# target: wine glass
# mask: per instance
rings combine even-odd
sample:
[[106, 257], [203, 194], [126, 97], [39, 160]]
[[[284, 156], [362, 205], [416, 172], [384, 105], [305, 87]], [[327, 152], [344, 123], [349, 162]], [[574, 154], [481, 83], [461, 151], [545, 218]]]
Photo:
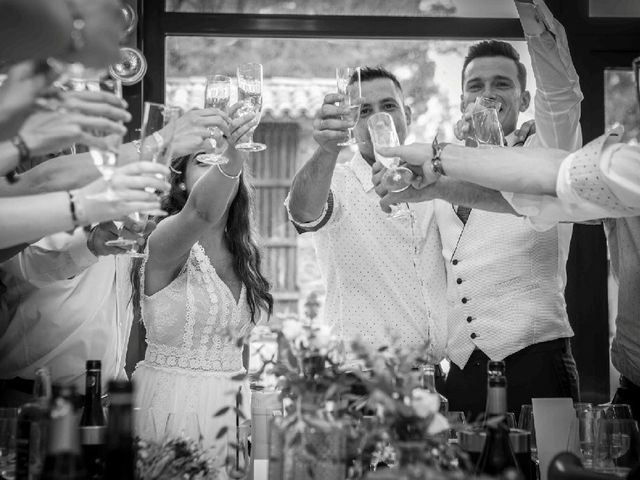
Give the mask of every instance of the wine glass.
[[597, 421], [594, 451], [594, 468], [599, 471], [626, 477], [630, 470], [639, 460], [638, 444], [639, 436], [638, 425], [635, 420], [627, 419], [604, 419], [602, 418]]
[[608, 419], [633, 419], [632, 413], [630, 405], [626, 404], [603, 404], [593, 408], [602, 412], [601, 417]]
[[[223, 75], [215, 75], [207, 78], [207, 82], [205, 90], [205, 108], [216, 108], [226, 113], [229, 106], [231, 90], [231, 78]], [[223, 155], [228, 147], [228, 143], [223, 136], [223, 132], [217, 127], [210, 127], [210, 143], [213, 149], [212, 153], [199, 154], [197, 158], [199, 162], [211, 165], [224, 164], [228, 162], [228, 158]]]
[[348, 139], [336, 145], [343, 146], [357, 145], [357, 141], [354, 135], [353, 130], [359, 119], [360, 113], [360, 108], [359, 99], [362, 95], [361, 88], [360, 67], [338, 67], [336, 71], [337, 89], [339, 94], [343, 95], [344, 99], [339, 104], [340, 107], [349, 109], [349, 113], [342, 119], [353, 121], [353, 126], [348, 128]]
[[[393, 119], [391, 115], [385, 112], [380, 112], [372, 115], [367, 121], [368, 130], [370, 134], [376, 160], [387, 168], [382, 178], [382, 184], [390, 191], [395, 193], [404, 191], [410, 186], [410, 182], [413, 177], [413, 172], [406, 167], [401, 167], [399, 157], [390, 158], [382, 156], [378, 153], [378, 149], [382, 147], [392, 147], [401, 145], [399, 140]], [[411, 214], [411, 211], [406, 207], [398, 207], [390, 216], [393, 218], [401, 218]]]
[[[140, 146], [140, 161], [149, 161], [167, 165], [171, 159], [171, 152], [170, 148], [175, 130], [175, 122], [182, 111], [178, 108], [150, 102], [145, 102], [144, 107]], [[139, 251], [137, 240], [124, 238], [120, 229], [120, 235], [117, 239], [105, 242], [106, 246], [114, 246], [128, 248], [125, 253], [133, 257], [143, 258], [147, 255]], [[145, 227], [149, 219], [149, 215], [143, 212], [134, 212], [128, 217]], [[142, 228], [140, 236], [144, 235], [144, 228]], [[162, 131], [162, 135], [158, 132]]]
[[538, 457], [535, 430], [533, 411], [532, 405], [528, 404], [529, 405], [522, 405], [518, 422], [518, 428], [526, 431], [530, 432], [530, 444], [531, 456], [532, 460], [536, 466], [539, 466], [539, 461]]
[[[95, 129], [90, 132], [95, 136], [103, 138], [106, 145], [104, 148], [100, 148], [92, 146], [89, 147], [89, 152], [94, 164], [101, 174], [106, 183], [107, 189], [103, 192], [91, 195], [92, 199], [112, 201], [117, 199], [118, 197], [112, 186], [111, 181], [114, 174], [118, 162], [119, 150], [122, 143], [122, 135], [115, 133], [109, 133]], [[107, 76], [103, 76], [89, 79], [85, 78], [70, 78], [68, 82], [72, 89], [98, 92], [102, 91], [111, 93], [122, 99], [122, 86], [120, 81]]]
[[16, 440], [18, 408], [0, 408], [0, 478], [15, 478], [16, 456]]
[[[236, 118], [249, 114], [255, 114], [259, 122], [262, 106], [263, 68], [262, 64], [256, 63], [247, 63], [237, 67], [238, 95], [238, 101], [243, 104], [236, 112]], [[239, 143], [235, 145], [236, 150], [251, 152], [257, 152], [266, 150], [266, 145], [259, 143], [253, 141], [253, 136], [256, 126], [250, 130], [248, 141]]]
[[479, 147], [488, 146], [504, 146], [504, 135], [498, 114], [501, 104], [499, 101], [485, 97], [477, 97], [472, 115], [472, 122], [474, 137]]

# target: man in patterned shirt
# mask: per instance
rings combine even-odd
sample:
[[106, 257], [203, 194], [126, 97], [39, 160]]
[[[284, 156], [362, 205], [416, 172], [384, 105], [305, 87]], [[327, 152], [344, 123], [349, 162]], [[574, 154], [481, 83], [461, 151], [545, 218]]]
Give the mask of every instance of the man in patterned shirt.
[[341, 336], [346, 346], [357, 336], [375, 348], [389, 343], [390, 336], [395, 335], [404, 346], [413, 347], [430, 341], [434, 363], [442, 358], [446, 337], [446, 324], [443, 320], [445, 281], [438, 234], [433, 222], [432, 204], [410, 206], [414, 218], [390, 218], [381, 211], [371, 181], [371, 166], [375, 161], [366, 121], [375, 112], [386, 112], [392, 115], [400, 141], [404, 142], [411, 119], [410, 109], [405, 105], [401, 85], [394, 75], [382, 67], [362, 67], [361, 72], [362, 101], [360, 115], [354, 129], [359, 146], [351, 161], [340, 165], [337, 161], [341, 147], [336, 144], [346, 139], [346, 128], [354, 125], [341, 118], [348, 111], [335, 105], [343, 98], [337, 94], [328, 94], [314, 120], [314, 138], [318, 145], [314, 154], [295, 175], [290, 194], [285, 202], [292, 222], [300, 233], [312, 235], [319, 263], [327, 289], [324, 316]]

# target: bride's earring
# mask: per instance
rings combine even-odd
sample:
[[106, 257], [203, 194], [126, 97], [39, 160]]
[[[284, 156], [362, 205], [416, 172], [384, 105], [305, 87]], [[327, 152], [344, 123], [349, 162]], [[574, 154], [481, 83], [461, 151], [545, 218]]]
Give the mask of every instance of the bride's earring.
[[180, 182], [178, 185], [178, 188], [182, 191], [186, 191], [186, 186], [184, 182]]

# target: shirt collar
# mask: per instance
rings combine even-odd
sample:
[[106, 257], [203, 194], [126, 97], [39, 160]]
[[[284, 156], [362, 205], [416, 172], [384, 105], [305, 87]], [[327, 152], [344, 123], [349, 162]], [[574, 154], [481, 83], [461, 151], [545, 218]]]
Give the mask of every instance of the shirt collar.
[[374, 188], [374, 186], [371, 180], [372, 175], [372, 171], [371, 167], [358, 151], [351, 160], [349, 164], [354, 173], [361, 184], [364, 192], [368, 192]]

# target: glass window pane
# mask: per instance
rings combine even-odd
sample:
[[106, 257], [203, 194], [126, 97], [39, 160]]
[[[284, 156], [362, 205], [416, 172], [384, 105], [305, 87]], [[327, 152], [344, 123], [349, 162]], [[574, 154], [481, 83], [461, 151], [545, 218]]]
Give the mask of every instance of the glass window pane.
[[[398, 77], [402, 83], [406, 102], [413, 112], [407, 142], [421, 141], [430, 142], [438, 131], [442, 141], [453, 141], [453, 126], [460, 117], [461, 69], [466, 51], [471, 43], [467, 41], [421, 40], [364, 40], [258, 39], [203, 37], [168, 37], [166, 45], [166, 102], [188, 109], [204, 105], [205, 75], [224, 74], [234, 77], [236, 64], [252, 61], [264, 64], [263, 115], [254, 138], [268, 145], [267, 151], [252, 155], [249, 163], [254, 175], [257, 203], [256, 222], [264, 249], [264, 268], [272, 283], [278, 313], [309, 310], [322, 312], [324, 289], [311, 238], [297, 235], [287, 218], [283, 203], [295, 173], [317, 148], [312, 136], [312, 120], [326, 93], [336, 92], [335, 71], [336, 66], [384, 65]], [[520, 54], [525, 65], [530, 66], [530, 59], [524, 41], [512, 42]], [[345, 147], [338, 161], [347, 161], [354, 153]], [[529, 90], [535, 91], [533, 75], [529, 69]], [[523, 122], [533, 117], [531, 109], [519, 118]]]
[[495, 18], [517, 18], [517, 12], [512, 0], [364, 0], [247, 0], [243, 1], [233, 0], [166, 0], [166, 10], [177, 12], [222, 13], [279, 14], [308, 15], [367, 15], [423, 17], [445, 16]]
[[605, 127], [607, 128], [617, 123], [623, 125], [625, 129], [623, 140], [630, 143], [637, 143], [640, 138], [640, 109], [638, 105], [633, 71], [629, 69], [607, 69], [604, 74], [605, 76]]
[[589, 15], [592, 17], [616, 17], [621, 18], [636, 17], [640, 17], [640, 2], [637, 0], [589, 0]]

